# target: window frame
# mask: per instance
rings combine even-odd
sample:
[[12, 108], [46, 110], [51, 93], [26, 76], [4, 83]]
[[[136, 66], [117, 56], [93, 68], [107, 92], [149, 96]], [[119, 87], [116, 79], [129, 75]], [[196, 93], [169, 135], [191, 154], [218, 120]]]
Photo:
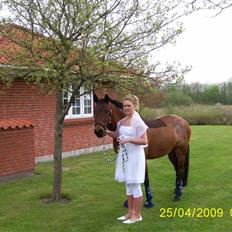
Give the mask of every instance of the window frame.
[[[82, 87], [80, 89], [80, 95], [82, 95], [78, 98], [80, 98], [80, 114], [73, 114], [72, 111], [72, 106], [73, 108], [72, 104], [68, 112], [65, 117], [65, 119], [73, 119], [88, 118], [92, 118], [93, 116], [93, 106], [94, 108], [93, 99], [93, 92], [87, 93], [90, 95], [91, 105], [91, 113], [87, 114], [84, 113], [85, 106], [84, 103], [85, 98], [84, 97], [85, 95], [83, 94], [85, 90], [85, 89], [86, 88]], [[68, 97], [66, 98], [69, 102], [71, 95], [71, 94], [68, 90]], [[63, 102], [64, 100], [64, 93], [63, 95]]]

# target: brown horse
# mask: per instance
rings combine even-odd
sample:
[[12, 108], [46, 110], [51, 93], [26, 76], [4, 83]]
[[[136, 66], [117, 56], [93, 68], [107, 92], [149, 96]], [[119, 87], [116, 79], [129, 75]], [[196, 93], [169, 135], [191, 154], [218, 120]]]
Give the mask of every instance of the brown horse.
[[[150, 121], [144, 120], [149, 127], [147, 131], [148, 139], [148, 147], [145, 149], [146, 159], [155, 159], [163, 156], [167, 154], [175, 169], [176, 173], [176, 184], [175, 182], [174, 200], [180, 200], [182, 193], [182, 187], [187, 185], [189, 162], [189, 142], [191, 134], [191, 130], [188, 123], [181, 117], [174, 115], [165, 115]], [[114, 131], [116, 130], [118, 121], [125, 117], [125, 114], [123, 110], [123, 104], [117, 100], [111, 99], [107, 94], [104, 99], [100, 99], [94, 94], [95, 108], [94, 106], [95, 128], [94, 132], [97, 137], [104, 137], [106, 134], [106, 129]], [[146, 196], [145, 207], [153, 207], [152, 199], [152, 195], [149, 184], [148, 169], [146, 163], [145, 183], [144, 181]], [[116, 153], [118, 144], [116, 139], [113, 139], [113, 145]]]

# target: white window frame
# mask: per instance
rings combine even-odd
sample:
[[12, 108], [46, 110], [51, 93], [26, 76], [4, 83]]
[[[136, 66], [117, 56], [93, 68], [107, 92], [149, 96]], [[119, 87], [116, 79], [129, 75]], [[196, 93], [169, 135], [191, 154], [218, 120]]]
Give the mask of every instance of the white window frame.
[[[85, 114], [84, 111], [84, 97], [85, 95], [83, 94], [85, 90], [84, 87], [81, 87], [80, 90], [80, 114], [76, 115], [78, 114], [73, 114], [72, 111], [72, 107], [74, 106], [71, 106], [66, 116], [65, 115], [65, 119], [73, 119], [84, 118], [88, 118], [93, 117], [93, 108], [94, 104], [93, 103], [93, 95], [92, 91], [89, 93], [91, 98], [91, 113], [89, 114]], [[71, 97], [71, 94], [72, 93], [68, 92], [68, 101]]]

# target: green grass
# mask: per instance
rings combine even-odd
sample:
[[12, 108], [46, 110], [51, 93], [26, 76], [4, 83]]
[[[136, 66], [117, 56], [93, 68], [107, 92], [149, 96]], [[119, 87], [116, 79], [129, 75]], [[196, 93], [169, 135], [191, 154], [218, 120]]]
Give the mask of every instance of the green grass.
[[[114, 182], [114, 164], [106, 162], [101, 153], [77, 157], [64, 160], [63, 167], [63, 193], [68, 195], [72, 200], [67, 204], [45, 204], [40, 202], [39, 197], [50, 193], [52, 186], [52, 177], [53, 163], [38, 164], [35, 170], [37, 174], [33, 177], [0, 184], [0, 231], [6, 232], [15, 231], [20, 232], [41, 231], [47, 232], [51, 231], [84, 232], [108, 232], [139, 231], [143, 232], [162, 231], [182, 232], [187, 231], [231, 231], [232, 218], [229, 213], [232, 206], [232, 148], [231, 144], [232, 132], [232, 126], [194, 126], [191, 141], [189, 185], [184, 190], [181, 202], [172, 202], [174, 183], [174, 171], [167, 157], [149, 161], [150, 180], [156, 204], [152, 209], [143, 209], [143, 222], [132, 225], [124, 225], [114, 219], [126, 212], [122, 205], [125, 198], [124, 184]], [[224, 212], [222, 217], [208, 218], [186, 217], [160, 218], [161, 208], [179, 208], [189, 209], [200, 208], [222, 208]]]

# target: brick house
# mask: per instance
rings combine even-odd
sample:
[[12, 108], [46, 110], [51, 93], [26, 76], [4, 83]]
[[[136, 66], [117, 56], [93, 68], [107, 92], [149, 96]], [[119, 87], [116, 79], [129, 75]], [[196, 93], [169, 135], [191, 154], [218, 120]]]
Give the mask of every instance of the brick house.
[[[54, 135], [56, 94], [43, 95], [38, 88], [20, 79], [16, 79], [10, 88], [3, 88], [3, 84], [0, 80], [0, 180], [18, 176], [28, 175], [33, 173], [35, 163], [53, 159], [54, 148]], [[71, 107], [69, 112], [64, 121], [63, 148], [63, 157], [75, 156], [80, 154], [93, 152], [102, 149], [102, 139], [98, 139], [93, 132], [94, 123], [93, 110], [94, 103], [92, 94], [80, 96]], [[115, 93], [112, 94], [113, 90], [106, 87], [99, 88], [101, 89], [96, 89], [96, 93], [100, 96], [110, 92], [111, 97], [115, 97]], [[4, 57], [0, 57], [0, 68], [4, 67]], [[0, 49], [5, 45], [5, 41], [0, 38]], [[105, 141], [110, 148], [111, 139], [107, 138]], [[68, 94], [64, 94], [64, 102], [69, 97]]]

